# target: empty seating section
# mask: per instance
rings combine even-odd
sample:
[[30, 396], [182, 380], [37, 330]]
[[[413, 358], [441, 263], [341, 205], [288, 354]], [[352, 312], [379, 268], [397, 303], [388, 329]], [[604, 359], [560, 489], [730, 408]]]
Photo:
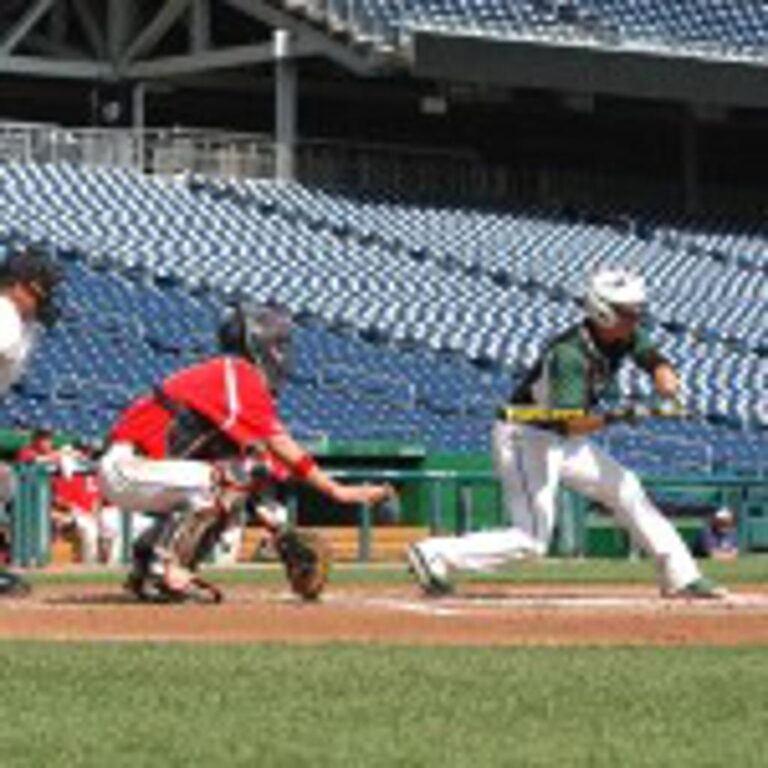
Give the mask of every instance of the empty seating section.
[[675, 51], [686, 49], [707, 54], [734, 55], [764, 58], [768, 52], [768, 10], [760, 0], [597, 0], [398, 0], [368, 0], [350, 5], [339, 0], [328, 0], [326, 7], [330, 18], [351, 19], [360, 35], [382, 40], [401, 39], [418, 28], [457, 33], [472, 33], [490, 36], [535, 36], [573, 41], [608, 41], [613, 45], [653, 46]]
[[[122, 402], [180, 364], [213, 351], [216, 314], [222, 300], [242, 297], [286, 303], [299, 318], [297, 371], [281, 403], [287, 421], [301, 438], [416, 440], [434, 450], [485, 451], [494, 407], [506, 394], [515, 375], [532, 362], [544, 340], [579, 317], [578, 298], [586, 271], [602, 263], [624, 263], [644, 270], [654, 291], [650, 323], [681, 369], [691, 404], [714, 423], [649, 426], [624, 438], [619, 451], [650, 444], [665, 448], [640, 451], [648, 468], [712, 466], [724, 460], [745, 470], [767, 460], [760, 382], [765, 368], [767, 241], [757, 233], [716, 235], [686, 223], [673, 233], [668, 226], [620, 227], [530, 210], [499, 213], [408, 205], [395, 201], [358, 199], [304, 187], [264, 182], [226, 183], [200, 179], [173, 182], [142, 177], [127, 171], [83, 170], [65, 166], [8, 165], [0, 169], [0, 234], [5, 240], [44, 241], [57, 247], [68, 268], [66, 321], [48, 337], [31, 375], [3, 406], [4, 418], [14, 423], [44, 420], [58, 427], [99, 435]], [[627, 392], [648, 387], [636, 374], [626, 374], [621, 383]]]

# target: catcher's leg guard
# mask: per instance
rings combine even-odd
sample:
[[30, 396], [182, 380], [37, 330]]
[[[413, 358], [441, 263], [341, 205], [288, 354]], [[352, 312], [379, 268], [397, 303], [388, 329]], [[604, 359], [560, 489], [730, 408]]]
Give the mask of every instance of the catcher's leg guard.
[[147, 590], [151, 576], [152, 568], [155, 557], [155, 545], [161, 535], [165, 521], [161, 518], [157, 518], [153, 524], [148, 528], [133, 542], [132, 549], [131, 568], [124, 584], [125, 589], [140, 599], [144, 599], [149, 596]]
[[223, 598], [221, 591], [210, 582], [196, 573], [198, 566], [210, 553], [226, 525], [226, 519], [219, 508], [213, 507], [171, 516], [151, 545], [151, 559], [149, 569], [149, 578], [156, 595], [166, 601], [179, 602], [204, 595], [215, 602], [220, 602]]

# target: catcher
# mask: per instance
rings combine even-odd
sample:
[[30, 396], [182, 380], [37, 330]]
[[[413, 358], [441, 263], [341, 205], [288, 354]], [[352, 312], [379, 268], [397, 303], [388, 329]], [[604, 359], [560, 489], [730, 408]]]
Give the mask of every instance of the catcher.
[[[134, 543], [133, 566], [125, 587], [137, 596], [182, 599], [205, 589], [218, 601], [221, 592], [196, 573], [197, 566], [205, 558], [241, 504], [252, 503], [266, 483], [292, 476], [339, 503], [376, 505], [394, 493], [387, 485], [342, 485], [331, 478], [290, 434], [277, 415], [275, 400], [291, 369], [292, 320], [285, 310], [271, 306], [241, 305], [226, 310], [219, 328], [220, 355], [177, 371], [127, 407], [113, 426], [97, 472], [105, 498], [125, 511], [152, 512], [158, 521]], [[318, 537], [288, 528], [256, 503], [257, 515], [272, 534], [293, 590], [308, 600], [317, 597], [325, 584], [331, 553]]]
[[[662, 595], [704, 599], [724, 597], [726, 591], [703, 577], [680, 535], [646, 495], [637, 476], [610, 456], [587, 437], [623, 414], [602, 414], [595, 408], [612, 392], [621, 364], [629, 358], [651, 377], [658, 396], [670, 400], [678, 394], [678, 376], [668, 359], [657, 349], [640, 323], [646, 302], [644, 278], [626, 270], [602, 269], [589, 277], [584, 298], [586, 318], [551, 341], [521, 385], [513, 393], [508, 406], [501, 409], [493, 434], [493, 459], [502, 484], [504, 507], [510, 526], [502, 530], [474, 533], [465, 536], [429, 538], [412, 546], [407, 553], [410, 566], [425, 593], [439, 595], [451, 591], [450, 573], [463, 570], [491, 570], [522, 557], [541, 557], [547, 553], [555, 524], [556, 494], [560, 481], [608, 508], [655, 564]], [[515, 412], [539, 412], [538, 421], [515, 421]], [[557, 420], [555, 414], [568, 416]]]

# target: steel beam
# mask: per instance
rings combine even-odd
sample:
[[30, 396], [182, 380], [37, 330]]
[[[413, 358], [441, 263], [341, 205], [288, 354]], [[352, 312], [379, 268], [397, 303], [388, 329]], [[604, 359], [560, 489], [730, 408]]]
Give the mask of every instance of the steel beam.
[[189, 7], [191, 0], [168, 0], [162, 8], [142, 31], [137, 35], [128, 48], [120, 57], [120, 65], [121, 69], [145, 54], [151, 52], [163, 37]]
[[35, 33], [30, 33], [25, 40], [27, 49], [36, 53], [50, 56], [57, 59], [88, 60], [89, 56], [85, 51], [66, 42], [53, 37]]
[[293, 50], [293, 40], [291, 34], [283, 29], [276, 29], [273, 34], [275, 66], [275, 171], [277, 180], [294, 181], [296, 168], [295, 155], [298, 119], [298, 63]]
[[56, 0], [37, 0], [23, 15], [0, 43], [0, 56], [9, 56], [38, 22], [50, 9]]
[[354, 52], [347, 46], [330, 41], [325, 34], [312, 28], [300, 21], [260, 0], [222, 0], [229, 6], [276, 29], [284, 29], [290, 32], [296, 40], [313, 47], [315, 53], [330, 59], [359, 76], [369, 76], [374, 74], [374, 67], [368, 59]]
[[261, 44], [238, 46], [196, 54], [190, 54], [155, 58], [133, 63], [122, 73], [129, 78], [144, 79], [179, 76], [223, 69], [270, 63], [273, 59], [273, 46], [269, 41]]
[[72, 6], [81, 28], [92, 51], [99, 58], [105, 58], [107, 50], [106, 37], [103, 29], [94, 15], [91, 7], [86, 0], [72, 0]]
[[200, 53], [211, 48], [211, 11], [210, 0], [192, 0], [190, 20], [190, 47], [193, 53]]
[[115, 73], [111, 64], [107, 62], [66, 60], [45, 58], [32, 56], [12, 56], [0, 55], [0, 73], [68, 79], [76, 79], [89, 80], [110, 78]]

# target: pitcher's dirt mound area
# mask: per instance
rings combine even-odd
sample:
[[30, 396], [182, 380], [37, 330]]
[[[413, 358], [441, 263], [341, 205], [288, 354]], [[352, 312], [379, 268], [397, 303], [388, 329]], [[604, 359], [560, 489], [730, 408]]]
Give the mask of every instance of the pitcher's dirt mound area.
[[225, 586], [226, 601], [219, 605], [195, 603], [164, 605], [138, 603], [123, 593], [117, 586], [68, 585], [38, 587], [28, 598], [0, 600], [0, 637], [83, 641], [104, 640], [169, 641], [233, 643], [260, 642], [324, 643], [337, 641], [413, 644], [500, 645], [715, 645], [768, 644], [768, 590], [763, 586], [741, 588], [724, 601], [693, 601], [660, 599], [653, 589], [645, 587], [577, 587], [481, 585], [467, 586], [459, 595], [439, 600], [422, 598], [412, 586], [333, 586], [319, 603], [300, 603], [283, 588], [261, 585]]

